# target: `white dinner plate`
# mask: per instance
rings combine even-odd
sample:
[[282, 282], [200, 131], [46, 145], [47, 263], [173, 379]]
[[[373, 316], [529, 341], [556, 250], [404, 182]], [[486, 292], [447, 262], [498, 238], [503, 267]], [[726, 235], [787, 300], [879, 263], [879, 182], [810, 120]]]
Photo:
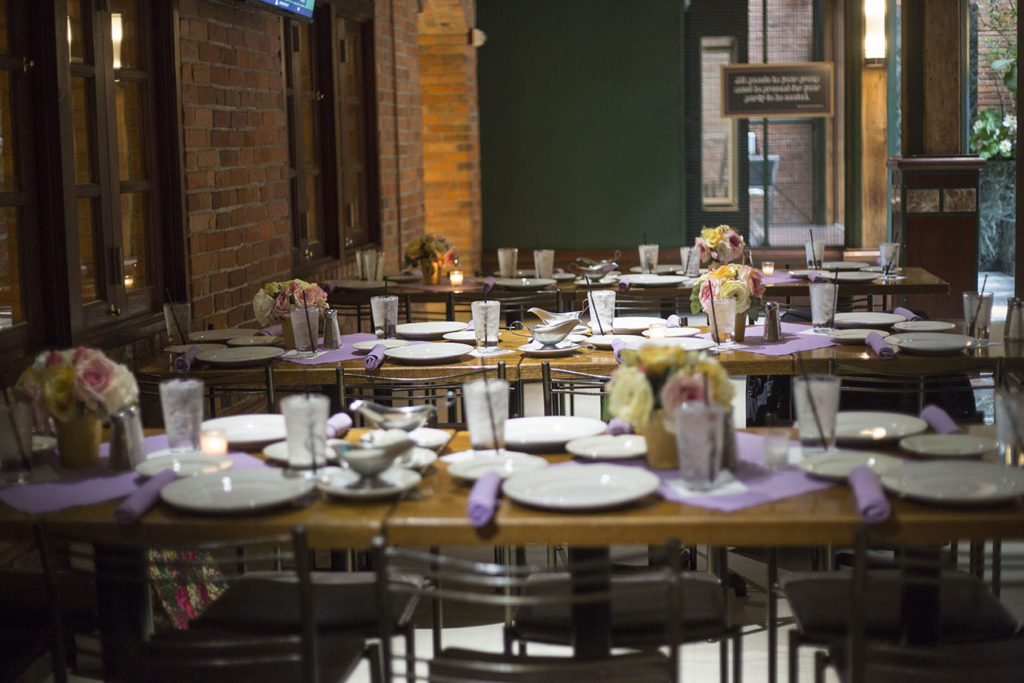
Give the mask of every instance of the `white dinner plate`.
[[553, 346], [545, 346], [535, 341], [524, 344], [518, 347], [519, 351], [528, 356], [545, 357], [554, 357], [570, 355], [584, 346], [579, 343], [564, 340]]
[[903, 316], [891, 313], [877, 312], [846, 312], [846, 313], [835, 313], [835, 326], [838, 328], [866, 328], [887, 329], [897, 322], [902, 322], [907, 319]]
[[[637, 316], [614, 317], [612, 334], [640, 334], [645, 330], [649, 328], [651, 324], [659, 322], [667, 322], [664, 318]], [[590, 331], [594, 332], [593, 323]]]
[[285, 353], [283, 348], [271, 346], [241, 346], [239, 347], [229, 347], [201, 352], [196, 356], [197, 360], [213, 365], [234, 366], [251, 365], [266, 362], [280, 356]]
[[591, 465], [568, 466], [515, 474], [504, 481], [503, 490], [506, 496], [520, 504], [556, 510], [592, 510], [614, 507], [639, 500], [655, 492], [660, 484], [659, 477], [645, 469], [607, 464]]
[[631, 274], [627, 276], [630, 286], [651, 287], [672, 287], [680, 285], [685, 281], [685, 277], [676, 275], [648, 274]]
[[976, 338], [960, 334], [925, 332], [909, 332], [885, 336], [885, 342], [910, 353], [929, 355], [930, 354], [946, 354], [957, 353], [969, 348], [977, 347], [980, 343]]
[[904, 437], [922, 433], [928, 429], [927, 422], [917, 417], [905, 414], [869, 411], [842, 411], [837, 414], [836, 427], [837, 442], [863, 445], [900, 439]]
[[512, 449], [525, 451], [548, 450], [561, 451], [566, 443], [573, 439], [600, 434], [606, 430], [606, 424], [599, 419], [576, 416], [540, 416], [508, 419], [505, 426], [506, 445]]
[[[288, 454], [287, 441], [279, 441], [263, 447], [262, 452], [267, 459], [283, 465], [288, 465]], [[317, 465], [322, 466], [329, 462], [337, 461], [337, 453], [334, 446], [345, 443], [343, 439], [335, 439], [327, 439], [324, 458], [318, 460]]]
[[474, 349], [471, 345], [452, 342], [429, 342], [427, 343], [396, 347], [385, 350], [385, 356], [391, 360], [402, 363], [423, 365], [432, 364], [440, 364], [460, 358]]
[[494, 281], [495, 286], [500, 288], [522, 290], [531, 290], [544, 288], [555, 284], [557, 280], [546, 278], [520, 277], [521, 278], [507, 278], [497, 277]]
[[406, 323], [396, 325], [396, 333], [401, 336], [411, 339], [437, 339], [442, 338], [444, 334], [460, 331], [466, 328], [466, 323], [451, 321], [434, 321], [430, 322]]
[[847, 344], [852, 345], [865, 344], [867, 336], [872, 333], [879, 333], [879, 330], [868, 328], [851, 328], [849, 329], [838, 329], [827, 332], [827, 335], [841, 344]]
[[167, 346], [164, 350], [167, 352], [174, 354], [183, 354], [193, 347], [197, 348], [200, 352], [225, 348], [225, 344], [221, 343], [212, 343], [209, 342], [205, 343], [183, 344]]
[[[672, 274], [681, 269], [683, 265], [679, 264], [671, 264], [659, 263], [655, 270], [655, 274]], [[643, 274], [643, 270], [641, 266], [634, 266], [630, 268], [630, 272]]]
[[978, 458], [985, 454], [996, 450], [999, 446], [998, 440], [988, 437], [965, 434], [922, 434], [901, 439], [899, 444], [902, 449], [923, 457], [932, 458], [948, 458], [961, 459]]
[[[672, 327], [664, 329], [664, 335], [666, 338], [683, 337], [691, 337], [700, 334], [700, 330], [698, 328], [688, 327], [682, 327], [670, 328]], [[645, 337], [649, 337], [650, 329], [642, 331], [642, 335]]]
[[254, 329], [244, 329], [232, 328], [230, 329], [218, 329], [190, 332], [188, 336], [190, 341], [197, 342], [223, 342], [235, 338], [253, 335]]
[[146, 477], [152, 477], [158, 473], [169, 469], [174, 471], [179, 477], [185, 477], [222, 471], [232, 467], [233, 461], [230, 457], [221, 455], [206, 455], [199, 451], [175, 453], [165, 450], [149, 454], [146, 460], [135, 466], [135, 472]]
[[313, 488], [313, 482], [303, 477], [297, 477], [275, 468], [260, 468], [211, 473], [178, 479], [166, 485], [161, 491], [161, 498], [169, 505], [194, 512], [230, 514], [261, 511], [291, 502], [309, 494]]
[[49, 451], [56, 449], [57, 441], [55, 437], [46, 435], [32, 435], [32, 449], [33, 453]]
[[365, 351], [369, 352], [379, 344], [383, 345], [386, 348], [384, 349], [410, 345], [410, 341], [403, 339], [376, 339], [364, 341], [354, 342], [352, 345], [355, 350]]
[[411, 489], [418, 485], [422, 479], [420, 473], [401, 467], [391, 467], [378, 475], [378, 479], [382, 482], [383, 486], [353, 488], [361, 477], [354, 470], [342, 468], [328, 468], [317, 479], [316, 486], [319, 490], [338, 498], [358, 500], [376, 500], [394, 497]]
[[678, 346], [688, 351], [695, 351], [708, 349], [716, 346], [711, 340], [695, 337], [667, 337], [662, 339], [645, 340], [644, 345], [648, 346], [665, 345]]
[[569, 272], [563, 272], [561, 273], [553, 273], [551, 277], [557, 281], [564, 281], [575, 280], [577, 276], [573, 273]]
[[272, 442], [284, 440], [286, 436], [284, 416], [280, 414], [244, 414], [211, 419], [205, 421], [201, 424], [202, 429], [220, 430], [224, 432], [230, 446], [246, 450], [259, 448]]
[[548, 466], [548, 461], [541, 457], [513, 451], [504, 451], [484, 450], [477, 452], [470, 458], [451, 463], [448, 467], [448, 472], [453, 476], [466, 481], [474, 481], [486, 473], [493, 471], [498, 473], [504, 479], [514, 474], [541, 469]]
[[897, 495], [922, 502], [958, 505], [986, 505], [1014, 500], [1024, 495], [1024, 470], [1006, 467], [1002, 464], [963, 460], [938, 460], [925, 462], [909, 463], [900, 470], [881, 477], [883, 487]]
[[869, 264], [864, 262], [856, 261], [825, 261], [822, 265], [822, 269], [828, 271], [857, 271], [866, 268]]
[[408, 432], [408, 437], [418, 446], [434, 450], [435, 452], [447, 444], [453, 436], [444, 430], [425, 427], [421, 427]]
[[829, 281], [835, 279], [842, 283], [867, 282], [878, 280], [880, 276], [876, 273], [860, 270], [854, 271], [842, 271], [831, 273], [824, 277]]
[[336, 288], [351, 290], [373, 290], [384, 289], [386, 285], [385, 280], [369, 280], [349, 279], [334, 280], [332, 283]]
[[[450, 341], [465, 342], [476, 343], [476, 336], [474, 330], [464, 330], [462, 331], [452, 332], [443, 335], [443, 338]], [[498, 339], [500, 342], [501, 336], [499, 331]]]
[[920, 320], [916, 321], [907, 321], [895, 323], [892, 327], [893, 331], [902, 333], [905, 332], [944, 332], [955, 329], [955, 324], [951, 322], [938, 320]]
[[880, 475], [896, 470], [904, 465], [904, 461], [898, 458], [878, 453], [844, 450], [838, 450], [805, 457], [799, 464], [800, 468], [809, 474], [820, 478], [838, 481], [845, 481], [854, 468], [865, 464]]
[[628, 335], [610, 334], [600, 335], [596, 334], [591, 336], [587, 339], [588, 343], [600, 349], [610, 349], [614, 339], [620, 339], [626, 342], [628, 348], [637, 348], [647, 340], [643, 337], [638, 335]]
[[252, 336], [240, 337], [227, 340], [227, 345], [232, 347], [253, 346], [266, 346], [277, 345], [283, 343], [283, 336], [261, 335], [250, 335]]
[[644, 455], [647, 449], [645, 437], [637, 434], [623, 434], [619, 435], [603, 434], [595, 436], [579, 438], [568, 442], [565, 447], [569, 453], [582, 458], [597, 460], [610, 460], [634, 458]]
[[807, 279], [809, 275], [812, 271], [808, 269], [792, 269], [788, 271], [790, 276], [799, 279]]

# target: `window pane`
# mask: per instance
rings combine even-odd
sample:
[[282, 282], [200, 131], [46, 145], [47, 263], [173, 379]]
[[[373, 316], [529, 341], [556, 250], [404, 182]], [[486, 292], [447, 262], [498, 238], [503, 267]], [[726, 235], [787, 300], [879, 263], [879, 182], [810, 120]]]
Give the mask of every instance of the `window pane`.
[[121, 180], [145, 179], [143, 120], [143, 96], [145, 85], [135, 82], [118, 81], [116, 85], [117, 139]]
[[98, 232], [96, 228], [96, 214], [94, 200], [87, 198], [80, 198], [77, 202], [77, 208], [79, 247], [81, 263], [81, 291], [83, 304], [97, 300], [100, 296], [97, 287], [97, 260], [95, 252], [98, 243], [93, 238]]
[[111, 34], [113, 45], [114, 68], [140, 68], [137, 46], [138, 38], [136, 0], [111, 0]]
[[67, 37], [69, 44], [70, 61], [74, 62], [84, 62], [86, 51], [86, 33], [84, 29], [82, 7], [81, 0], [68, 0], [67, 4], [68, 12], [68, 18]]
[[0, 329], [23, 322], [23, 315], [20, 298], [20, 273], [18, 253], [18, 238], [17, 209], [13, 207], [0, 208]]
[[733, 37], [701, 37], [701, 79], [702, 203], [705, 208], [735, 208], [737, 204], [736, 173], [735, 164], [736, 126], [734, 120], [721, 118], [720, 97], [720, 66], [733, 61], [734, 41]]
[[72, 77], [71, 82], [72, 90], [71, 94], [73, 137], [75, 156], [75, 170], [76, 182], [80, 184], [92, 182], [93, 176], [93, 135], [91, 123], [92, 117], [90, 113], [94, 110], [92, 80], [82, 77]]
[[121, 197], [122, 231], [122, 244], [124, 275], [124, 285], [129, 292], [136, 288], [151, 284], [149, 271], [148, 246], [148, 195], [144, 193], [123, 193]]
[[347, 94], [354, 94], [360, 92], [361, 88], [362, 64], [362, 40], [358, 25], [354, 22], [346, 22], [342, 19], [342, 29], [346, 29], [343, 86]]
[[306, 168], [319, 165], [316, 140], [315, 117], [314, 101], [303, 97], [300, 104], [302, 121], [303, 150]]
[[319, 213], [320, 215], [319, 188], [319, 175], [307, 175], [305, 183], [305, 193], [307, 212], [307, 218], [306, 223], [308, 240], [310, 245], [320, 242]]
[[313, 60], [314, 58], [312, 48], [312, 24], [302, 24], [298, 32], [300, 36], [300, 40], [299, 51], [295, 54], [299, 62], [300, 74], [300, 87], [303, 92], [308, 92], [314, 89], [313, 78]]
[[0, 191], [17, 191], [18, 183], [14, 168], [14, 139], [17, 132], [13, 129], [12, 114], [12, 100], [10, 88], [10, 73], [6, 71], [0, 71], [0, 136], [0, 187]]
[[8, 51], [8, 22], [7, 18], [8, 14], [7, 0], [0, 0], [0, 54], [6, 54]]

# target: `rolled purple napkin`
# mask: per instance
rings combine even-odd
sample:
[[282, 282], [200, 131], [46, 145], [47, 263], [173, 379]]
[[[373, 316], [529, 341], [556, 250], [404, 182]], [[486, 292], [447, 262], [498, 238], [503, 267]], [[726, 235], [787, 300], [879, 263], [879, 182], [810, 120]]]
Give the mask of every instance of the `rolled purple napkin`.
[[866, 338], [866, 344], [871, 347], [878, 357], [884, 359], [892, 358], [895, 352], [884, 340], [880, 333], [876, 332], [870, 332]]
[[919, 415], [921, 419], [925, 420], [934, 432], [938, 434], [959, 434], [965, 432], [955, 422], [943, 408], [933, 404], [929, 404], [922, 409]]
[[617, 362], [622, 363], [621, 353], [627, 346], [627, 342], [623, 340], [618, 338], [614, 338], [611, 343], [611, 349], [615, 358]]
[[183, 353], [179, 355], [174, 359], [173, 364], [174, 370], [181, 374], [187, 374], [190, 370], [200, 352], [199, 348], [195, 346], [191, 346]]
[[257, 335], [276, 336], [283, 336], [283, 328], [282, 324], [278, 323], [264, 328], [257, 332]]
[[666, 328], [677, 328], [682, 327], [683, 323], [682, 319], [677, 315], [673, 314], [668, 316]]
[[326, 434], [327, 438], [341, 438], [352, 427], [353, 421], [349, 414], [343, 413], [337, 413], [328, 418], [326, 425]]
[[382, 344], [376, 344], [364, 359], [364, 365], [366, 370], [375, 370], [381, 365], [384, 359], [386, 347]]
[[495, 279], [492, 275], [484, 278], [482, 285], [483, 294], [487, 297], [494, 288], [495, 284]]
[[494, 515], [500, 490], [502, 479], [498, 472], [491, 471], [483, 474], [474, 484], [468, 496], [466, 512], [468, 520], [473, 527], [478, 528], [488, 524], [492, 519]]
[[634, 430], [632, 425], [621, 418], [613, 417], [608, 421], [607, 434], [615, 436], [625, 434], [633, 434]]
[[849, 483], [853, 491], [857, 507], [865, 523], [872, 524], [880, 523], [888, 519], [890, 512], [890, 504], [882, 488], [879, 475], [872, 469], [866, 465], [862, 465], [853, 469], [848, 477]]
[[128, 496], [115, 511], [114, 515], [116, 522], [124, 524], [136, 521], [155, 505], [164, 486], [177, 478], [177, 474], [171, 469], [160, 471], [145, 482], [134, 492]]
[[922, 319], [919, 315], [916, 314], [912, 311], [903, 307], [896, 307], [893, 311], [894, 314], [903, 316], [909, 321], [918, 321]]
[[618, 291], [623, 292], [627, 291], [630, 287], [630, 281], [628, 277], [622, 277], [619, 281], [617, 287]]
[[810, 271], [807, 276], [809, 281], [812, 282], [827, 281], [827, 278], [822, 274], [816, 271]]
[[474, 321], [470, 320], [466, 327], [465, 326], [464, 331], [473, 331], [474, 329]]
[[552, 272], [555, 274], [561, 274], [565, 273], [565, 272], [564, 268], [559, 267], [555, 267]]
[[612, 263], [607, 263], [602, 265], [600, 269], [603, 274], [606, 274], [616, 269], [616, 264]]

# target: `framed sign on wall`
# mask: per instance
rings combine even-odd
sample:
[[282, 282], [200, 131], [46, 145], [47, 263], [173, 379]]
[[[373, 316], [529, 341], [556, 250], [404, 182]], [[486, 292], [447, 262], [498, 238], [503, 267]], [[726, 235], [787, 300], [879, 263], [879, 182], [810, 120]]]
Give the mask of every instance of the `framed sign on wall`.
[[816, 117], [832, 117], [834, 112], [833, 83], [833, 62], [807, 62], [803, 63], [732, 64], [721, 65], [721, 104], [723, 117], [751, 118]]

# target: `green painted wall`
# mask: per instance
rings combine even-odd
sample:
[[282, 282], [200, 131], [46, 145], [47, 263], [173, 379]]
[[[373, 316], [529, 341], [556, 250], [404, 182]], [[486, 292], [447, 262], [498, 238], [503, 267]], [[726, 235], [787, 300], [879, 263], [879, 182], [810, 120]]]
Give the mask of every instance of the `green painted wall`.
[[683, 0], [477, 0], [477, 25], [487, 33], [487, 43], [478, 51], [482, 170], [483, 248], [488, 251], [503, 246], [556, 248], [631, 249], [644, 238], [670, 247], [684, 243], [684, 230], [682, 26]]

